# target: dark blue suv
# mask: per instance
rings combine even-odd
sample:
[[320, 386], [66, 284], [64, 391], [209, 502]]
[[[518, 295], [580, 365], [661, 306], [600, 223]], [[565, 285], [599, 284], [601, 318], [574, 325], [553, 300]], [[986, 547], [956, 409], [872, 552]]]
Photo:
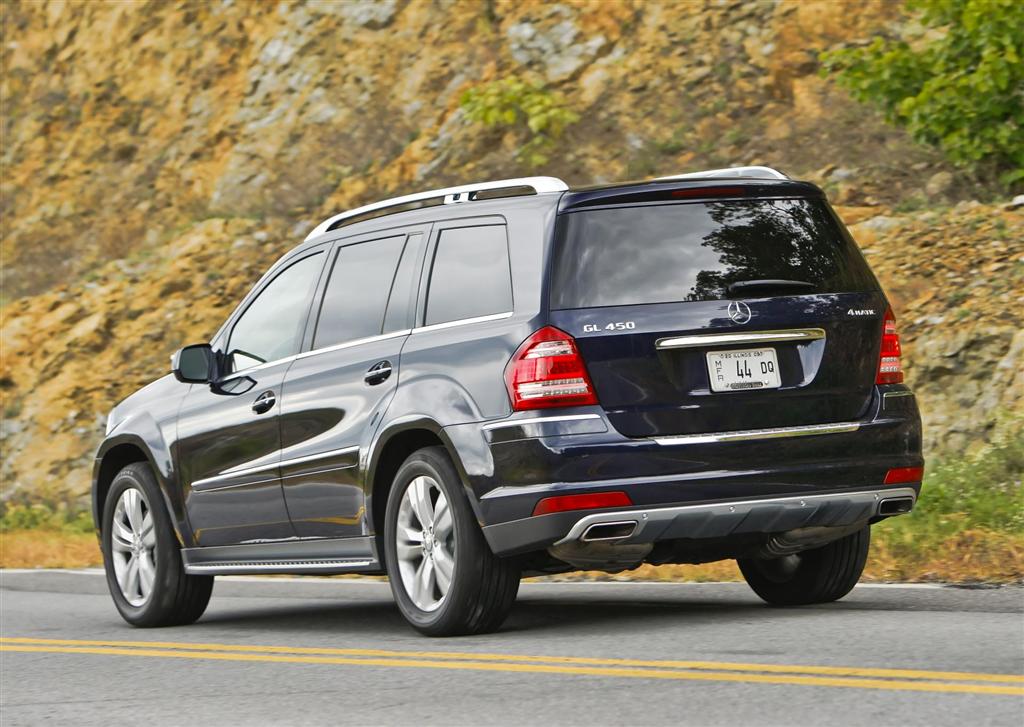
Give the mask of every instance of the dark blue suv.
[[425, 635], [476, 633], [498, 628], [514, 602], [521, 576], [583, 569], [616, 572], [645, 563], [698, 563], [735, 558], [751, 587], [770, 604], [806, 604], [840, 599], [856, 584], [867, 557], [870, 524], [912, 510], [922, 479], [921, 426], [914, 396], [903, 383], [899, 339], [887, 300], [852, 239], [818, 188], [763, 167], [747, 167], [571, 191], [558, 179], [539, 177], [462, 186], [387, 200], [329, 218], [267, 272], [208, 343], [187, 347], [173, 357], [173, 372], [130, 396], [112, 411], [95, 466], [94, 506], [112, 598], [126, 620], [141, 627], [191, 622], [203, 614], [217, 573], [387, 574], [402, 614]]

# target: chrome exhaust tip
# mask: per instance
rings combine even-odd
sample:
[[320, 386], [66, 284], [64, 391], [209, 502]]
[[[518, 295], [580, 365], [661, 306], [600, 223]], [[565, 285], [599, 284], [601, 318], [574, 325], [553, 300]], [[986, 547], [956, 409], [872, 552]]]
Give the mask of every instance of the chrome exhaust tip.
[[623, 540], [633, 535], [638, 525], [637, 521], [633, 520], [594, 524], [588, 527], [580, 538], [581, 542], [589, 542]]
[[880, 502], [878, 508], [878, 515], [884, 516], [904, 514], [910, 512], [914, 505], [914, 498], [910, 497], [896, 497], [884, 499]]

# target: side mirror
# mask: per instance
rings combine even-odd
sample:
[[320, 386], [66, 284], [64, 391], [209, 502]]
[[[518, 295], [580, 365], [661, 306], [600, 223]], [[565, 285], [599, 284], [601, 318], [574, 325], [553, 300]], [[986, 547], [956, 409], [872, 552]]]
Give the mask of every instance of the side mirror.
[[216, 380], [216, 356], [209, 344], [195, 344], [180, 349], [172, 356], [172, 372], [178, 381], [184, 383], [208, 383]]

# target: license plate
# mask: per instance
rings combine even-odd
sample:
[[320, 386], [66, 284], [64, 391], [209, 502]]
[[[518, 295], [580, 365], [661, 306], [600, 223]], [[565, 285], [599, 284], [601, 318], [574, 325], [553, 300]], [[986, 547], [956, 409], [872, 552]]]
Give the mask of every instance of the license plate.
[[707, 352], [706, 357], [712, 392], [751, 390], [778, 388], [781, 385], [775, 348], [761, 348], [729, 351]]

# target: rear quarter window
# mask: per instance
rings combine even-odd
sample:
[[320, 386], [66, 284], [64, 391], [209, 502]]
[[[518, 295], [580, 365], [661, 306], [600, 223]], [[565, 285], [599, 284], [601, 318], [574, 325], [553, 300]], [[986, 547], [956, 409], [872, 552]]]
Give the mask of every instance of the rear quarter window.
[[426, 304], [425, 325], [431, 325], [512, 311], [512, 289], [506, 229], [504, 225], [481, 226], [446, 229], [440, 232], [432, 264]]
[[812, 199], [758, 199], [646, 205], [587, 210], [561, 215], [557, 227], [550, 307], [561, 309], [726, 299], [728, 285], [739, 281], [776, 279], [804, 281], [814, 286], [808, 292], [833, 293], [877, 290], [877, 284], [858, 249], [824, 201]]

